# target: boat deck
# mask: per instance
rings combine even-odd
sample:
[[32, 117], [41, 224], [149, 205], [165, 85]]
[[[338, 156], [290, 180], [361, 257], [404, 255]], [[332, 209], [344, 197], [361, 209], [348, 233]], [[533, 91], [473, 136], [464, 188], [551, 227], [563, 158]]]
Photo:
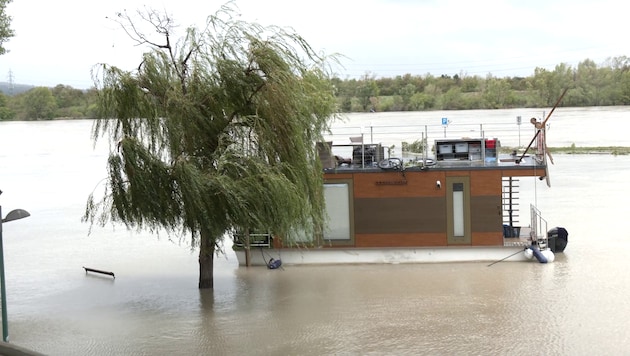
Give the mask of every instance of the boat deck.
[[520, 227], [520, 235], [517, 237], [504, 237], [504, 247], [516, 247], [520, 246], [525, 247], [532, 245], [532, 240], [531, 235], [532, 229], [529, 227]]
[[[431, 169], [445, 170], [458, 169], [496, 169], [519, 170], [546, 169], [546, 164], [543, 151], [537, 149], [538, 144], [531, 147], [531, 151], [515, 148], [513, 127], [501, 123], [489, 124], [472, 124], [463, 123], [455, 125], [448, 125], [448, 136], [445, 125], [416, 125], [412, 124], [401, 126], [379, 125], [370, 125], [366, 127], [341, 126], [335, 129], [335, 133], [326, 136], [325, 141], [318, 143], [319, 154], [326, 172], [371, 171], [378, 171], [380, 162], [392, 159], [398, 161], [392, 165], [386, 164], [382, 169], [391, 170], [401, 169], [413, 171]], [[501, 143], [497, 137], [504, 137], [508, 146], [502, 149]]]
[[[415, 159], [403, 158], [404, 170], [410, 171], [432, 169], [448, 170], [455, 169], [494, 169], [498, 168], [505, 169], [528, 169], [537, 168], [543, 170], [545, 169], [545, 164], [528, 155], [522, 158], [520, 156], [506, 155], [500, 155], [499, 159], [490, 162], [478, 160], [447, 160], [435, 161], [432, 157], [426, 161]], [[380, 172], [384, 168], [379, 168], [378, 163], [374, 162], [369, 164], [351, 163], [351, 159], [347, 159], [345, 163], [338, 163], [325, 168], [325, 172], [330, 172], [371, 171], [371, 170]]]

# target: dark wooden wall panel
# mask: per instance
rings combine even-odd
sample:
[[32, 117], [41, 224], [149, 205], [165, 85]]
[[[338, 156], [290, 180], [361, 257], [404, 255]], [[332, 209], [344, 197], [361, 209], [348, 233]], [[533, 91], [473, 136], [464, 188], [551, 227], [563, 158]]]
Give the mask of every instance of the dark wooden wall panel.
[[502, 232], [502, 221], [501, 198], [500, 196], [473, 196], [471, 199], [471, 230], [474, 232]]
[[354, 200], [354, 212], [355, 234], [413, 233], [445, 232], [446, 216], [446, 208], [445, 199], [438, 197], [430, 198], [367, 198]]

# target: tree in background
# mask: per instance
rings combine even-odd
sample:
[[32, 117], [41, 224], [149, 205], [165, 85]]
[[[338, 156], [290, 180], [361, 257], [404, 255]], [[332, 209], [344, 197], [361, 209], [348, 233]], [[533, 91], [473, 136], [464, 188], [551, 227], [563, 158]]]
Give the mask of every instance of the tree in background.
[[360, 105], [363, 110], [366, 111], [370, 110], [376, 106], [379, 93], [379, 89], [375, 81], [375, 77], [369, 73], [363, 74], [363, 76], [359, 84], [356, 89], [356, 96], [359, 100]]
[[54, 118], [57, 105], [55, 98], [53, 97], [51, 89], [46, 87], [36, 87], [23, 95], [21, 104], [27, 120], [34, 120], [43, 119], [50, 120]]
[[501, 108], [505, 107], [509, 107], [511, 103], [509, 96], [510, 96], [510, 86], [507, 80], [498, 78], [488, 75], [486, 78], [484, 88], [482, 92], [482, 97], [484, 101], [485, 107], [493, 109]]
[[106, 134], [114, 144], [107, 163], [108, 178], [103, 197], [97, 199], [93, 194], [88, 198], [84, 221], [104, 223], [111, 221], [138, 228], [190, 234], [193, 248], [199, 248], [199, 288], [213, 288], [213, 262], [223, 236], [236, 229], [267, 229], [285, 239], [291, 239], [291, 232], [304, 231], [314, 234], [321, 230], [324, 219], [323, 180], [315, 143], [321, 141], [335, 110], [335, 98], [327, 60], [316, 55], [305, 40], [298, 35], [275, 27], [266, 27], [237, 20], [229, 6], [209, 17], [206, 30], [188, 29], [184, 38], [176, 46], [171, 37], [173, 19], [153, 11], [140, 15], [159, 37], [156, 41], [140, 32], [141, 25], [124, 13], [119, 14], [118, 21], [133, 39], [151, 47], [136, 72], [127, 72], [113, 66], [103, 65], [95, 77], [99, 98], [99, 117], [93, 129], [94, 140]]
[[2, 93], [0, 93], [0, 121], [10, 120], [14, 118], [15, 116], [15, 112], [8, 107], [8, 103], [7, 96]]
[[14, 36], [14, 31], [10, 27], [11, 22], [12, 18], [6, 13], [6, 6], [13, 0], [0, 0], [0, 55], [4, 55], [7, 51], [4, 45], [10, 38]]
[[57, 105], [56, 117], [71, 118], [76, 118], [87, 117], [87, 110], [84, 91], [70, 87], [72, 86], [63, 85], [59, 84], [52, 89], [52, 93], [56, 101]]

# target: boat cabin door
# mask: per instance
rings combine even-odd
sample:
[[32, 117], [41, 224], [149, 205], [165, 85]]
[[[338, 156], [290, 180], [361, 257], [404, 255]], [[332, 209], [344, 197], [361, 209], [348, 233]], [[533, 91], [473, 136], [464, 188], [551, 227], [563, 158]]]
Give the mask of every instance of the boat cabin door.
[[464, 177], [446, 177], [446, 198], [447, 216], [446, 220], [447, 224], [447, 241], [448, 245], [471, 245], [471, 223], [470, 200], [470, 178], [466, 176]]

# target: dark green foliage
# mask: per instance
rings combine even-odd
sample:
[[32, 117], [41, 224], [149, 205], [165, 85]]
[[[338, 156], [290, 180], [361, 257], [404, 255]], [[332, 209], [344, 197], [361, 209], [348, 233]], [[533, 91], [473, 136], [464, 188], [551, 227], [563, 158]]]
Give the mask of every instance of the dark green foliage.
[[[190, 29], [180, 48], [160, 47], [145, 54], [138, 71], [131, 73], [105, 64], [100, 69], [98, 119], [94, 127], [94, 140], [106, 134], [115, 145], [108, 162], [109, 178], [105, 195], [98, 200], [90, 196], [84, 220], [103, 223], [110, 220], [134, 227], [189, 233], [193, 240], [191, 245], [200, 247], [200, 287], [212, 287], [211, 278], [203, 273], [205, 263], [211, 263], [216, 244], [230, 231], [242, 228], [264, 229], [289, 240], [293, 231], [306, 231], [315, 234], [323, 223], [323, 178], [315, 147], [334, 115], [335, 103], [333, 88], [322, 58], [317, 57], [301, 37], [278, 28], [266, 28], [236, 20], [228, 7], [209, 19], [208, 33]], [[168, 31], [164, 31], [166, 43], [170, 43]]]
[[22, 104], [25, 111], [26, 119], [42, 119], [49, 120], [54, 118], [54, 115], [57, 105], [50, 89], [46, 87], [37, 87], [25, 93], [22, 99]]
[[606, 63], [599, 65], [588, 59], [581, 62], [574, 68], [564, 63], [559, 64], [552, 71], [537, 67], [531, 77], [510, 77], [500, 78], [489, 75], [484, 78], [462, 74], [434, 76], [430, 74], [413, 76], [409, 74], [393, 78], [378, 78], [370, 72], [358, 79], [341, 80], [335, 77], [338, 104], [343, 112], [390, 111], [458, 110], [471, 109], [491, 109], [525, 107], [545, 107], [553, 105], [558, 94], [564, 88], [571, 88], [561, 105], [577, 107], [590, 106], [630, 105], [630, 59], [624, 56], [609, 59]]
[[12, 18], [6, 13], [6, 6], [13, 0], [0, 0], [0, 55], [6, 54], [7, 50], [5, 47], [5, 42], [7, 42], [10, 38], [14, 36], [14, 31], [10, 27], [11, 22]]

